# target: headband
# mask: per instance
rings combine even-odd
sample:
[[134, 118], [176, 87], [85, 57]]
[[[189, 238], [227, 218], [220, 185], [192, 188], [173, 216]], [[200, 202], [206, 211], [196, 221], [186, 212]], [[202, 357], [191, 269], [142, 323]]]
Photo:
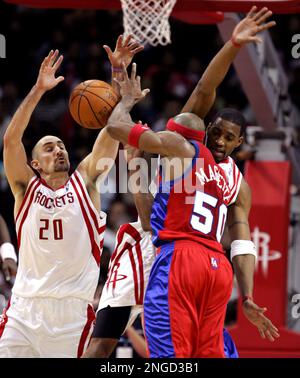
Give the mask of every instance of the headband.
[[205, 137], [205, 131], [203, 131], [191, 129], [187, 127], [175, 122], [172, 117], [167, 121], [166, 130], [173, 131], [175, 131], [180, 134], [187, 139], [190, 139], [195, 140], [201, 143], [203, 143], [203, 141]]

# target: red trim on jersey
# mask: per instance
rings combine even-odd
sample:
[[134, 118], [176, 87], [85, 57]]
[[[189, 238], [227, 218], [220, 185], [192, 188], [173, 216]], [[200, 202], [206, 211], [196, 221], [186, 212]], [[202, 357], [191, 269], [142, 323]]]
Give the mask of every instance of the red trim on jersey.
[[80, 339], [77, 352], [77, 358], [80, 358], [82, 355], [84, 351], [84, 346], [86, 342], [88, 336], [93, 322], [94, 322], [95, 318], [95, 313], [92, 306], [89, 304], [87, 308], [87, 321], [85, 325], [82, 333]]
[[139, 267], [140, 283], [140, 294], [138, 299], [137, 304], [141, 305], [143, 304], [144, 288], [144, 273], [143, 264], [141, 247], [139, 242], [138, 242], [135, 247], [136, 247], [136, 251], [138, 260]]
[[238, 181], [239, 181], [239, 177], [241, 173], [240, 172], [236, 166], [237, 165], [233, 162], [232, 161], [233, 166], [233, 170], [234, 170], [233, 174], [234, 182], [234, 190], [229, 199], [228, 204], [232, 203], [231, 202], [234, 198], [239, 188]]
[[103, 249], [104, 241], [104, 237], [100, 242], [100, 251], [104, 250]]
[[131, 225], [129, 224], [125, 224], [121, 226], [120, 227], [117, 234], [117, 245], [111, 257], [111, 261], [113, 261], [117, 254], [118, 248], [120, 245], [124, 236], [124, 233], [126, 233], [130, 235], [135, 241], [137, 244], [142, 238], [138, 230]]
[[10, 305], [10, 300], [9, 298], [7, 305], [3, 310], [3, 312], [1, 316], [0, 317], [0, 339], [3, 333], [8, 320], [7, 311], [9, 309]]
[[54, 189], [50, 186], [49, 186], [45, 180], [41, 178], [39, 179], [42, 184], [46, 187], [50, 189], [54, 192], [55, 192], [60, 189], [64, 188], [66, 186], [70, 179], [70, 177], [68, 177], [67, 181], [62, 185], [56, 189]]
[[19, 250], [20, 250], [21, 242], [21, 234], [23, 225], [26, 218], [28, 214], [29, 210], [30, 207], [33, 200], [33, 199], [36, 189], [42, 184], [38, 181], [33, 189], [32, 189], [26, 210], [25, 210], [21, 221], [17, 231], [17, 237]]
[[16, 219], [16, 223], [17, 221], [19, 216], [24, 206], [28, 196], [32, 188], [32, 187], [34, 184], [38, 179], [38, 177], [36, 177], [31, 183], [27, 189], [24, 197], [20, 208], [17, 214]]
[[99, 227], [99, 222], [98, 224], [97, 216], [95, 212], [91, 207], [89, 201], [87, 197], [84, 189], [79, 177], [78, 176], [77, 172], [74, 172], [74, 176], [80, 188], [88, 208], [91, 216], [94, 222], [97, 232], [100, 234], [105, 231], [105, 225]]
[[91, 251], [96, 261], [98, 266], [100, 265], [100, 261], [101, 251], [96, 242], [94, 238], [94, 234], [92, 226], [88, 217], [81, 198], [76, 186], [72, 178], [70, 180], [72, 184], [78, 199], [82, 212], [88, 231], [90, 239], [92, 251]]
[[137, 305], [139, 301], [138, 284], [138, 279], [136, 267], [134, 258], [132, 248], [134, 247], [132, 247], [128, 250], [129, 252], [129, 256], [132, 268], [134, 280], [134, 286], [135, 298]]

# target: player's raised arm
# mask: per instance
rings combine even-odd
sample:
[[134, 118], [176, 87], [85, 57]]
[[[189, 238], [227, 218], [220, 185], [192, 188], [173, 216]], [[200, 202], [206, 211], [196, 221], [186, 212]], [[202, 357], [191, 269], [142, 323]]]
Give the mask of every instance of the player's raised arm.
[[264, 314], [267, 309], [259, 307], [253, 300], [253, 293], [256, 252], [252, 241], [249, 227], [248, 218], [251, 206], [251, 190], [243, 178], [236, 202], [228, 208], [228, 224], [230, 236], [233, 241], [231, 245], [231, 257], [234, 268], [234, 270], [243, 299], [243, 312], [248, 320], [257, 327], [262, 338], [267, 338], [272, 341], [279, 337], [278, 330]]
[[117, 40], [114, 52], [113, 53], [109, 46], [105, 45], [103, 47], [107, 54], [111, 64], [112, 76], [112, 85], [116, 92], [119, 93], [119, 87], [117, 83], [114, 79], [123, 80], [123, 64], [127, 68], [131, 63], [133, 58], [136, 54], [144, 49], [144, 46], [137, 41], [133, 39], [133, 35], [128, 35], [125, 39], [123, 35], [120, 35]]
[[194, 147], [189, 143], [179, 134], [171, 132], [165, 132], [155, 133], [145, 125], [136, 124], [128, 119], [129, 113], [135, 104], [140, 101], [149, 93], [148, 89], [141, 90], [140, 77], [136, 75], [136, 64], [133, 64], [130, 79], [124, 67], [124, 80], [117, 81], [120, 86], [120, 91], [122, 98], [112, 113], [108, 121], [107, 130], [110, 135], [124, 144], [128, 144], [143, 151], [160, 154], [164, 156], [189, 157], [193, 157], [195, 153]]
[[[100, 174], [102, 175], [102, 179], [104, 179], [116, 157], [119, 146], [119, 142], [112, 138], [105, 127], [99, 134], [94, 144], [92, 151], [80, 164], [78, 168], [83, 174], [86, 179], [91, 183], [95, 183]], [[134, 40], [132, 35], [129, 35], [125, 40], [121, 34], [117, 40], [114, 52], [106, 45], [103, 46], [108, 56], [112, 69], [112, 79], [113, 87], [119, 94], [119, 86], [114, 79], [123, 80], [123, 73], [131, 62], [135, 54], [143, 50], [144, 47], [138, 42]], [[108, 164], [101, 164], [100, 159], [104, 159], [105, 158]], [[127, 120], [131, 120], [130, 116]]]
[[238, 53], [241, 47], [250, 42], [261, 42], [261, 39], [256, 35], [260, 32], [268, 29], [275, 25], [275, 21], [267, 22], [265, 21], [273, 14], [266, 7], [257, 12], [257, 7], [253, 6], [245, 18], [241, 20], [235, 28], [232, 34], [231, 40], [227, 42], [212, 60], [202, 76], [192, 94], [183, 108], [181, 112], [191, 112], [197, 114], [199, 117], [204, 118], [211, 108], [215, 100], [216, 90], [223, 80], [229, 69], [231, 64]]
[[63, 76], [55, 77], [56, 72], [60, 66], [63, 59], [61, 54], [58, 58], [59, 53], [57, 49], [56, 51], [51, 50], [47, 57], [44, 60], [41, 65], [37, 81], [27, 96], [17, 110], [9, 124], [4, 136], [4, 162], [5, 172], [9, 182], [12, 191], [15, 196], [20, 193], [24, 192], [30, 179], [33, 175], [33, 172], [27, 164], [27, 159], [22, 140], [23, 135], [29, 123], [32, 114], [44, 93], [53, 88], [64, 79]]

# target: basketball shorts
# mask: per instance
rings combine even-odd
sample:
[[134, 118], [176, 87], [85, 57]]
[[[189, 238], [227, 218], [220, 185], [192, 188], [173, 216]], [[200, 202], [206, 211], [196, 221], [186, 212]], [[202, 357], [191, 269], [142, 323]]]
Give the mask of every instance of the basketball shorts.
[[151, 358], [166, 358], [175, 357], [179, 358], [220, 357], [225, 357], [224, 350], [223, 329], [226, 311], [226, 306], [231, 294], [233, 275], [231, 266], [225, 255], [211, 251], [198, 243], [184, 240], [180, 240], [162, 246], [152, 267], [144, 302], [144, 312], [145, 330], [149, 353]]
[[87, 347], [93, 330], [95, 315], [94, 311], [91, 305], [84, 300], [73, 298], [64, 298], [60, 299], [50, 298], [25, 298], [12, 295], [10, 302], [10, 307], [7, 309], [4, 329], [0, 341], [0, 357], [9, 357], [16, 358], [20, 357], [45, 358], [73, 358], [80, 357]]

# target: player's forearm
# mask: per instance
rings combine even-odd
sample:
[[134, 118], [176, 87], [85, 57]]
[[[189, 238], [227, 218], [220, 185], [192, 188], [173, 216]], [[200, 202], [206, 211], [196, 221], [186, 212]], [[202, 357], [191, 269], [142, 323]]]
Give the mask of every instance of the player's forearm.
[[4, 143], [19, 143], [21, 140], [26, 129], [28, 125], [33, 112], [40, 100], [44, 92], [35, 86], [34, 86], [18, 108], [11, 120], [8, 126], [4, 136]]
[[4, 219], [0, 214], [0, 246], [4, 243], [9, 242], [10, 244], [11, 240], [10, 235], [6, 224]]
[[[124, 144], [128, 144], [128, 139], [132, 128], [135, 124], [132, 120], [129, 113], [132, 108], [134, 104], [134, 100], [125, 98], [123, 98], [117, 105], [114, 109], [108, 121], [106, 128], [111, 137], [117, 140]], [[146, 152], [155, 153], [161, 153], [162, 148], [163, 146], [160, 139], [158, 135], [157, 135], [149, 129], [149, 131], [145, 132], [141, 136], [139, 140], [139, 149]]]
[[255, 257], [252, 255], [238, 255], [233, 258], [232, 261], [239, 288], [242, 296], [253, 296], [254, 275], [255, 265]]
[[127, 101], [126, 99], [122, 99], [116, 106], [113, 111], [109, 119], [109, 123], [116, 123], [120, 122], [133, 123], [130, 113], [131, 110], [135, 102], [131, 101]]
[[192, 94], [183, 108], [181, 112], [191, 112], [196, 114], [203, 119], [208, 113], [215, 102], [216, 90], [224, 79], [229, 69], [231, 64], [238, 53], [239, 49], [233, 46], [229, 40], [223, 47], [210, 63], [196, 86]]
[[[144, 231], [151, 231], [150, 217], [153, 201], [153, 197], [148, 188], [149, 187], [148, 182], [148, 173], [144, 172], [142, 167], [138, 170], [130, 169], [130, 163], [129, 165], [129, 176], [131, 188], [130, 188], [133, 194], [135, 205]], [[137, 178], [139, 178], [139, 184], [137, 184]], [[137, 175], [139, 177], [134, 177]]]
[[240, 50], [232, 45], [231, 41], [228, 41], [217, 54], [210, 63], [199, 81], [197, 86], [198, 90], [206, 94], [209, 94], [216, 90], [218, 86], [222, 83], [232, 63], [239, 51]]
[[106, 128], [104, 128], [99, 134], [94, 144], [90, 158], [89, 165], [90, 169], [89, 171], [89, 175], [91, 179], [95, 179], [104, 172], [108, 173], [112, 166], [112, 165], [116, 158], [118, 152], [119, 146], [119, 141], [111, 137]]

